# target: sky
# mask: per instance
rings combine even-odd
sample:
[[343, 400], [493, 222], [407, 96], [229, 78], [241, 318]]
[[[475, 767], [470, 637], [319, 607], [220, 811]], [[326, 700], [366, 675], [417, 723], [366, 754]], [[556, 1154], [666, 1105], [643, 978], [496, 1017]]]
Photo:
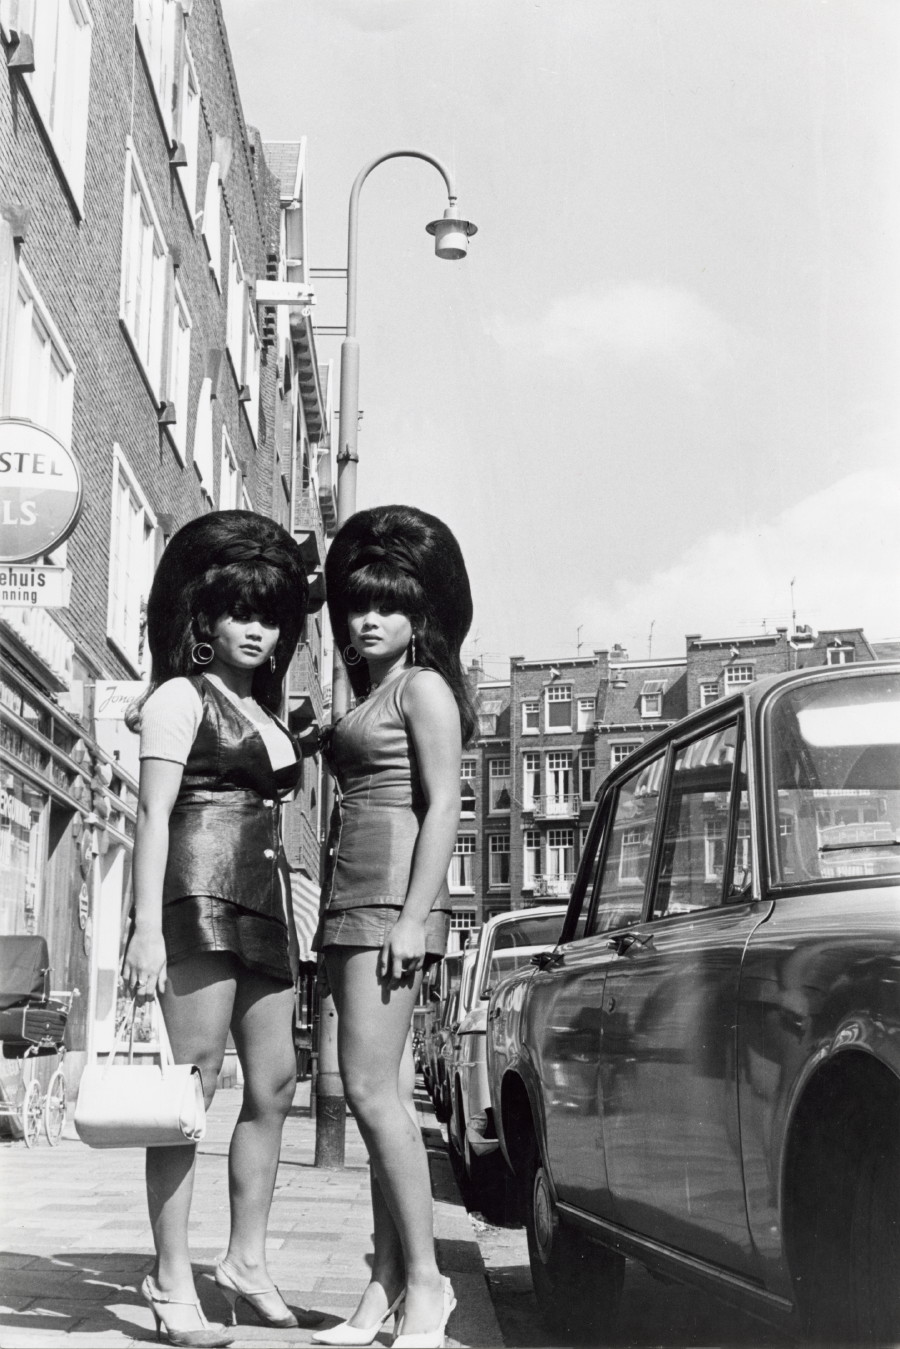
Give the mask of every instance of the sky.
[[[306, 137], [311, 266], [344, 267], [350, 186], [365, 163], [393, 149], [417, 148], [442, 160], [455, 178], [461, 212], [479, 226], [465, 261], [438, 261], [423, 227], [447, 202], [441, 176], [427, 163], [395, 159], [376, 168], [362, 190], [359, 219], [358, 330], [361, 356], [358, 508], [401, 500], [441, 516], [459, 537], [472, 581], [476, 617], [464, 654], [501, 676], [511, 654], [535, 658], [583, 655], [621, 643], [633, 657], [683, 655], [685, 635], [740, 636], [796, 621], [818, 628], [861, 625], [872, 640], [900, 637], [900, 247], [900, 7], [895, 0], [222, 0], [246, 119], [268, 140]], [[317, 282], [319, 321], [343, 322], [343, 282]], [[339, 339], [318, 338], [319, 357], [339, 362]]]

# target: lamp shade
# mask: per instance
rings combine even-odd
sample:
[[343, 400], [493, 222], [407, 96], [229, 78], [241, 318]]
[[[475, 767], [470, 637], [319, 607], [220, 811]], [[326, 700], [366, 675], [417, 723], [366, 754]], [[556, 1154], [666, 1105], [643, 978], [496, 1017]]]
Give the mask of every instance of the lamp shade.
[[443, 218], [430, 222], [426, 227], [426, 231], [434, 236], [436, 256], [449, 260], [459, 260], [467, 255], [468, 247], [468, 238], [477, 232], [477, 226], [472, 222], [458, 217], [455, 213], [457, 207], [451, 206], [445, 210]]

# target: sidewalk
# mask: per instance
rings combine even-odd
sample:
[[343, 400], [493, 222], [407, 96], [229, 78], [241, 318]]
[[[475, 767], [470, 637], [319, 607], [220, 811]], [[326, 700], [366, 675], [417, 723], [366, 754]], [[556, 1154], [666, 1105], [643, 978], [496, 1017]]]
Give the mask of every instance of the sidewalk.
[[[95, 1151], [68, 1137], [52, 1150], [43, 1137], [31, 1151], [20, 1142], [0, 1144], [0, 1346], [4, 1349], [98, 1348], [143, 1345], [156, 1340], [152, 1314], [136, 1290], [153, 1257], [143, 1184], [143, 1154], [135, 1150]], [[326, 1312], [325, 1326], [349, 1315], [368, 1277], [371, 1240], [368, 1167], [364, 1149], [351, 1117], [347, 1119], [346, 1167], [339, 1173], [314, 1169], [314, 1122], [308, 1116], [309, 1083], [300, 1083], [286, 1127], [269, 1230], [269, 1269], [288, 1301]], [[438, 1126], [424, 1097], [419, 1098], [419, 1113], [431, 1165], [439, 1266], [452, 1280], [459, 1304], [448, 1325], [448, 1346], [502, 1346], [475, 1235], [457, 1191]], [[200, 1147], [192, 1213], [192, 1250], [199, 1294], [208, 1318], [222, 1322], [228, 1306], [212, 1282], [213, 1264], [227, 1242], [227, 1145], [240, 1101], [239, 1090], [219, 1091], [210, 1114], [206, 1138]], [[312, 1330], [275, 1331], [248, 1324], [236, 1328], [235, 1349], [308, 1345]], [[390, 1345], [390, 1324], [375, 1344]]]

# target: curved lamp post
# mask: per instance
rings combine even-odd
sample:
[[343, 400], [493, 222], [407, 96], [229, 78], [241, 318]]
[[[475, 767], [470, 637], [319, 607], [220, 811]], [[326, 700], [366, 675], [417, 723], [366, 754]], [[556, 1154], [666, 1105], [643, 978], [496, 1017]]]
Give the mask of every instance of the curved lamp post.
[[[358, 208], [361, 187], [372, 170], [382, 163], [393, 158], [416, 158], [433, 165], [443, 177], [449, 202], [442, 217], [427, 224], [426, 231], [434, 236], [436, 257], [457, 261], [467, 255], [469, 237], [475, 234], [478, 227], [458, 215], [457, 196], [449, 173], [439, 160], [423, 152], [405, 149], [385, 153], [368, 163], [357, 175], [350, 194], [348, 225], [346, 322], [341, 351], [337, 502], [337, 523], [339, 528], [356, 510], [356, 476], [359, 411], [359, 344], [356, 337]], [[338, 1169], [344, 1165], [344, 1130], [346, 1110], [337, 1060], [337, 1016], [331, 995], [320, 999], [318, 1065], [316, 1095], [316, 1133], [315, 1166]], [[348, 710], [349, 684], [339, 650], [333, 649], [332, 686], [332, 724]], [[329, 779], [326, 788], [326, 816], [330, 818], [333, 787]]]
[[[339, 528], [356, 510], [356, 476], [359, 411], [359, 344], [356, 337], [357, 299], [358, 206], [361, 189], [371, 171], [385, 161], [396, 158], [416, 158], [432, 164], [442, 176], [447, 189], [448, 203], [442, 218], [429, 223], [425, 230], [434, 236], [436, 256], [449, 260], [458, 260], [466, 256], [469, 238], [478, 231], [472, 222], [460, 217], [457, 210], [457, 196], [450, 174], [440, 161], [424, 152], [404, 149], [386, 153], [369, 162], [358, 174], [350, 194], [348, 224], [346, 323], [341, 350], [337, 501], [337, 520]], [[333, 664], [332, 703], [332, 720], [346, 712], [349, 703], [348, 683], [339, 653], [335, 650]]]

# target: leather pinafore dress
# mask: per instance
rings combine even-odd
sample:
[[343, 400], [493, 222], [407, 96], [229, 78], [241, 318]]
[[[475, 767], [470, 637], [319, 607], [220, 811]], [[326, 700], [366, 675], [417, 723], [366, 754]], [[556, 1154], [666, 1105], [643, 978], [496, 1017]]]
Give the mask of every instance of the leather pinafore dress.
[[191, 677], [203, 703], [200, 725], [185, 766], [180, 789], [169, 821], [169, 849], [163, 887], [163, 931], [169, 964], [202, 951], [232, 951], [250, 968], [288, 982], [295, 979], [298, 963], [288, 867], [281, 838], [281, 796], [295, 789], [301, 773], [301, 761], [273, 770], [264, 741], [250, 720], [209, 681], [201, 675]]

